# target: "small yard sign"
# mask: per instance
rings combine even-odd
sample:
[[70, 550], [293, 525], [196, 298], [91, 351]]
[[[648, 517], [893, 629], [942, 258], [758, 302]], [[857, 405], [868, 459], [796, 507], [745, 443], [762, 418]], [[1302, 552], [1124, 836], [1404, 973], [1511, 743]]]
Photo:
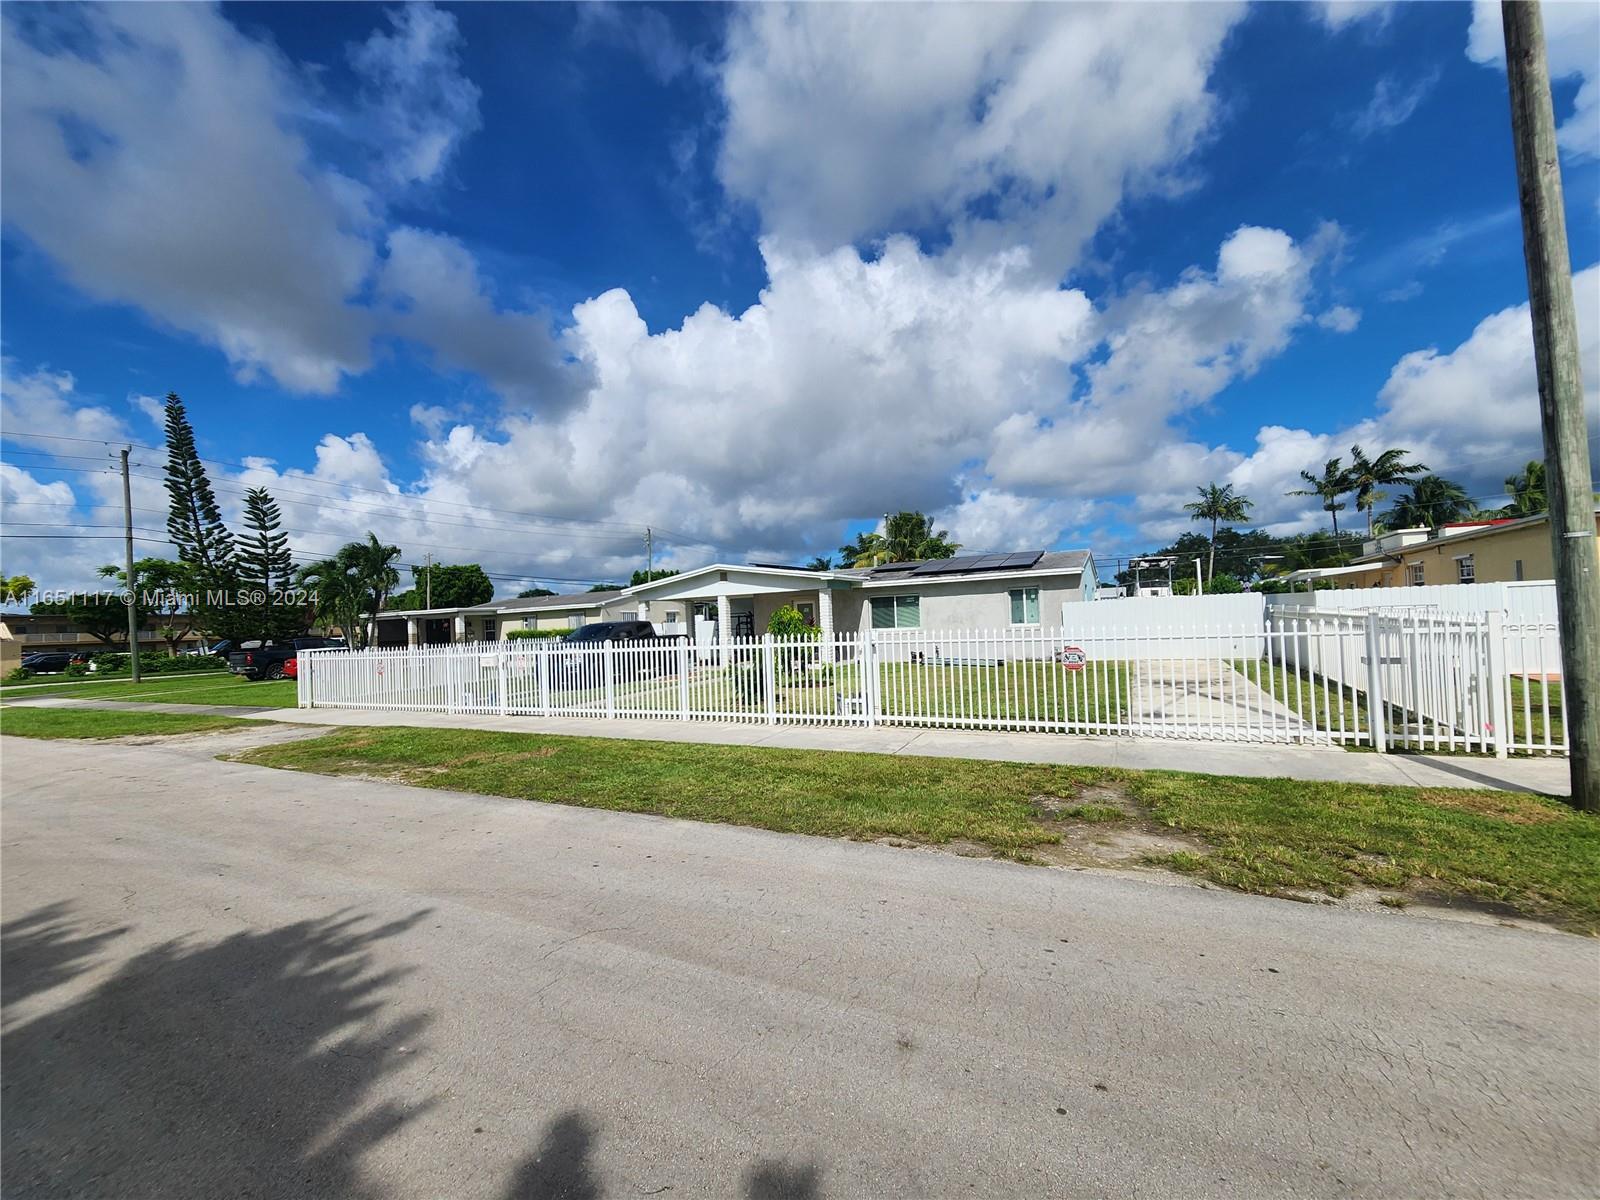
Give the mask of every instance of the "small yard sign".
[[1068, 645], [1064, 647], [1061, 654], [1063, 664], [1067, 670], [1082, 670], [1086, 663], [1086, 654], [1082, 648]]

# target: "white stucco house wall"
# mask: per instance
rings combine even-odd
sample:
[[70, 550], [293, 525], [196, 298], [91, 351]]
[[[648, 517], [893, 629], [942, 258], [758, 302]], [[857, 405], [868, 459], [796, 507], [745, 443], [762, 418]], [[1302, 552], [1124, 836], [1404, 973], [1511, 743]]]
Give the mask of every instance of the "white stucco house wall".
[[571, 629], [593, 621], [647, 620], [664, 630], [690, 631], [709, 623], [714, 630], [739, 636], [764, 633], [772, 613], [790, 603], [826, 635], [889, 629], [984, 630], [1055, 625], [1063, 603], [1092, 601], [1100, 589], [1095, 563], [1089, 549], [1051, 552], [1031, 551], [817, 571], [788, 566], [718, 563], [632, 587], [611, 591], [497, 601], [461, 609], [389, 611], [379, 617], [378, 641], [384, 645], [499, 640], [514, 628]]

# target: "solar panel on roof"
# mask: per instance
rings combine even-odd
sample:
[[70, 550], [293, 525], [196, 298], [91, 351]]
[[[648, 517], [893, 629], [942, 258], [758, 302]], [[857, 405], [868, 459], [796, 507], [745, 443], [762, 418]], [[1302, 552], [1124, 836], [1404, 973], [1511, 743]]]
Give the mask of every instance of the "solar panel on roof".
[[1043, 555], [1044, 551], [1025, 551], [1007, 555], [1005, 564], [1006, 568], [1025, 568], [1032, 567]]
[[911, 573], [915, 575], [948, 574], [956, 574], [970, 571], [983, 556], [958, 556], [953, 558], [929, 560], [916, 567]]

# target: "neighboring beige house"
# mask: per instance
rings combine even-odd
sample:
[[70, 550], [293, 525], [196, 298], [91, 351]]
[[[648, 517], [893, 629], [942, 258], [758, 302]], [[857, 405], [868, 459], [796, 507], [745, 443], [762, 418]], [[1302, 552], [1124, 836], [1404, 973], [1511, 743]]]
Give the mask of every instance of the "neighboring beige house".
[[[1548, 580], [1553, 578], [1553, 553], [1547, 515], [1524, 518], [1461, 522], [1444, 525], [1436, 532], [1424, 528], [1404, 529], [1383, 534], [1363, 546], [1363, 554], [1347, 566], [1299, 570], [1286, 577], [1292, 582], [1328, 581], [1337, 588], [1393, 587]], [[1596, 528], [1600, 532], [1600, 508], [1596, 508]]]
[[[40, 651], [70, 651], [84, 649], [119, 651], [126, 650], [125, 638], [108, 643], [92, 634], [84, 631], [67, 616], [56, 614], [13, 613], [0, 613], [0, 673], [8, 672], [19, 664], [22, 655]], [[166, 653], [167, 645], [153, 624], [139, 631], [141, 653]], [[201, 644], [203, 636], [195, 631], [179, 641], [178, 648], [183, 649]]]
[[1099, 584], [1090, 550], [1054, 552], [1031, 551], [821, 571], [783, 566], [720, 563], [616, 591], [502, 601], [460, 609], [387, 612], [378, 621], [378, 643], [386, 646], [453, 641], [494, 641], [516, 628], [576, 628], [593, 621], [646, 620], [666, 631], [710, 628], [740, 636], [764, 633], [771, 615], [781, 606], [793, 604], [809, 622], [827, 634], [890, 628], [987, 629], [1058, 624], [1063, 603], [1094, 600]]

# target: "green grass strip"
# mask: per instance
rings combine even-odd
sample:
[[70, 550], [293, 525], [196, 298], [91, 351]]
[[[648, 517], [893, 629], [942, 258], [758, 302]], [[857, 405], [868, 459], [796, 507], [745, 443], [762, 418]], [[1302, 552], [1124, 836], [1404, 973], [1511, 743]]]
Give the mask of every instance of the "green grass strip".
[[[1085, 821], [1108, 831], [1121, 824], [1173, 830], [1195, 839], [1196, 850], [1160, 858], [1163, 865], [1239, 890], [1280, 895], [1308, 890], [1338, 896], [1356, 888], [1411, 889], [1494, 902], [1576, 929], [1600, 932], [1600, 820], [1546, 797], [1506, 792], [1410, 788], [828, 752], [456, 730], [381, 727], [343, 730], [326, 736], [244, 751], [235, 760], [323, 774], [375, 776], [413, 785], [827, 836], [904, 839], [933, 844], [962, 840], [982, 843], [1002, 855], [1027, 860], [1032, 849], [1058, 841], [1063, 821]], [[1124, 812], [1104, 800], [1108, 790], [1129, 803]]]
[[241, 719], [200, 714], [180, 714], [65, 708], [13, 707], [0, 712], [0, 734], [43, 739], [89, 739], [144, 735], [170, 735], [243, 728], [259, 724]]

